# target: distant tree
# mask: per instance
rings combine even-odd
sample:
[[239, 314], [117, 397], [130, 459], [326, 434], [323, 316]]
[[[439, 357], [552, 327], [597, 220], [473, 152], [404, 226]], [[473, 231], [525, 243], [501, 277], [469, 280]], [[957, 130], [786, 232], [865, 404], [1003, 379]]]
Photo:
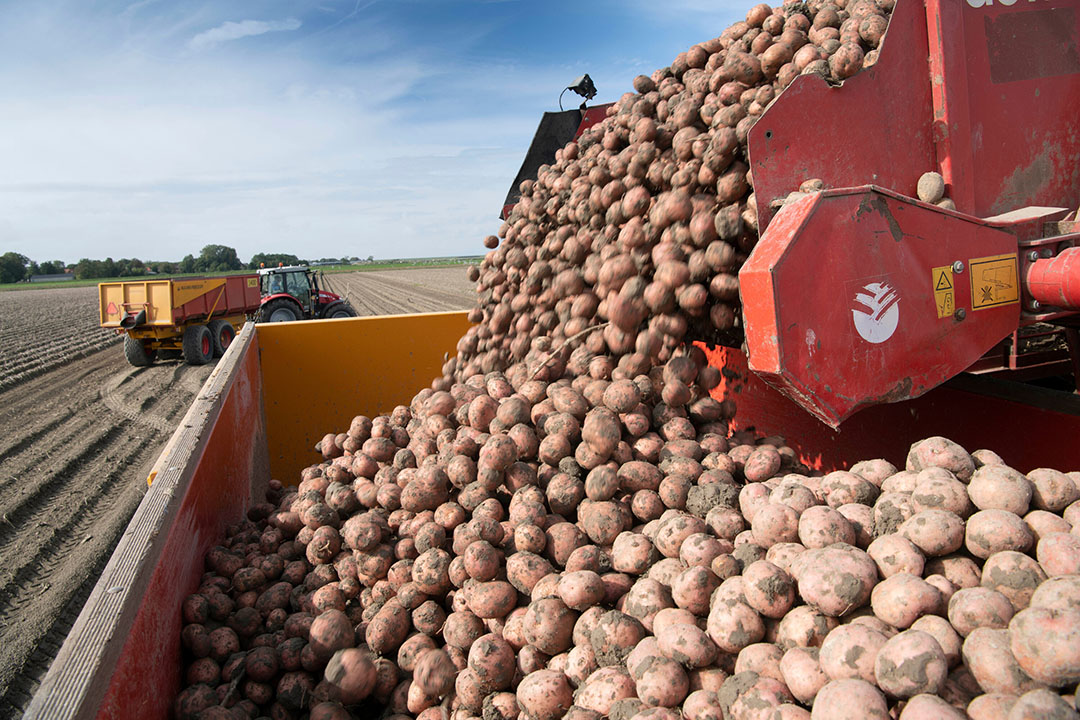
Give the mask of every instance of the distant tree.
[[28, 265], [25, 272], [25, 276], [27, 279], [31, 278], [36, 275], [43, 274], [37, 262], [32, 260], [31, 260]]
[[369, 263], [374, 262], [374, 257], [373, 255], [369, 255], [366, 259], [366, 263], [367, 261]]
[[21, 254], [13, 252], [6, 252], [0, 258], [0, 283], [11, 283], [18, 282], [26, 278], [27, 265], [31, 262], [27, 257]]
[[51, 261], [46, 261], [41, 263], [38, 270], [38, 274], [47, 275], [64, 273], [66, 269], [66, 263], [58, 260]]
[[196, 261], [192, 254], [187, 254], [182, 260], [179, 265], [179, 273], [193, 273], [198, 271]]
[[233, 248], [221, 245], [212, 244], [204, 246], [196, 263], [198, 272], [218, 272], [242, 269], [243, 266]]
[[250, 269], [257, 269], [261, 266], [270, 267], [276, 267], [279, 263], [286, 266], [301, 264], [302, 260], [295, 255], [282, 253], [258, 253], [253, 255], [247, 267]]

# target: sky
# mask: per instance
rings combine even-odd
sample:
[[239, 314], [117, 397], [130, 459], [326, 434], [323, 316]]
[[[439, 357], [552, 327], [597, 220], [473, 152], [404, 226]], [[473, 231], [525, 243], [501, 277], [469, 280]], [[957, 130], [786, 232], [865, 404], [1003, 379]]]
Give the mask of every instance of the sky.
[[[498, 230], [498, 212], [544, 111], [558, 110], [559, 92], [583, 73], [589, 73], [600, 92], [593, 102], [616, 101], [636, 76], [670, 64], [675, 55], [743, 17], [750, 3], [733, 0], [296, 0], [201, 1], [193, 0], [0, 0], [0, 254], [13, 250], [38, 261], [119, 258], [175, 261], [212, 243], [233, 247], [244, 262], [257, 252], [292, 253], [304, 258], [355, 256], [383, 258], [482, 254], [482, 238]], [[563, 106], [574, 107], [582, 100], [568, 91]]]

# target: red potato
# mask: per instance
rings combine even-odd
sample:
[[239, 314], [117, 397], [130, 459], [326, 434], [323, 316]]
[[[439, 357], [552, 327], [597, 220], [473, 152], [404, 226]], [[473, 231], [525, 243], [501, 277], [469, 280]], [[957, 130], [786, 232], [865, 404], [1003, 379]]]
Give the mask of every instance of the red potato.
[[325, 680], [334, 686], [342, 703], [355, 704], [368, 697], [374, 690], [377, 678], [375, 666], [367, 652], [356, 648], [349, 648], [336, 651], [326, 666], [324, 674]]
[[565, 675], [551, 670], [540, 670], [526, 675], [519, 684], [516, 693], [517, 701], [521, 708], [536, 720], [553, 720], [563, 716], [573, 703], [573, 694]]
[[876, 616], [893, 627], [901, 629], [908, 628], [921, 616], [943, 611], [944, 605], [941, 592], [920, 577], [906, 573], [897, 573], [887, 578], [875, 586], [871, 595], [871, 606]]
[[966, 720], [967, 716], [965, 712], [951, 705], [936, 695], [926, 694], [919, 694], [909, 699], [900, 713], [899, 720]]
[[855, 532], [851, 524], [839, 511], [827, 506], [816, 506], [806, 509], [798, 518], [798, 541], [807, 548], [822, 548], [835, 543], [855, 544]]
[[906, 470], [919, 471], [929, 467], [939, 467], [951, 471], [962, 483], [970, 480], [975, 472], [974, 461], [970, 455], [959, 445], [945, 438], [939, 436], [922, 440], [912, 445], [907, 457]]
[[1032, 483], [1020, 473], [1004, 465], [985, 465], [975, 471], [968, 486], [968, 493], [974, 505], [981, 510], [995, 509], [1008, 511], [1020, 516], [1025, 515], [1029, 508], [1033, 492]]
[[1015, 703], [1009, 709], [1008, 720], [1025, 720], [1066, 719], [1073, 720], [1079, 716], [1074, 706], [1057, 694], [1048, 690], [1041, 689], [1028, 692], [1016, 699]]
[[1027, 691], [1041, 687], [1040, 683], [1029, 676], [1018, 664], [1010, 648], [1010, 636], [1008, 630], [1001, 630], [986, 628], [977, 628], [966, 636], [962, 649], [963, 661], [981, 688], [987, 693], [1003, 693], [1017, 696]]
[[898, 532], [916, 545], [926, 557], [937, 557], [954, 552], [963, 545], [965, 529], [964, 521], [954, 513], [944, 510], [930, 509], [915, 513], [899, 527]]
[[1048, 576], [1080, 575], [1080, 536], [1069, 533], [1051, 533], [1040, 539], [1036, 548], [1036, 554], [1039, 564]]
[[848, 678], [859, 678], [871, 683], [875, 682], [874, 665], [878, 652], [888, 639], [885, 635], [865, 625], [852, 623], [837, 628], [827, 635], [821, 645], [818, 656], [821, 669], [830, 680], [836, 680]]
[[996, 590], [1007, 597], [1013, 606], [1014, 610], [1019, 611], [1027, 606], [1034, 591], [1048, 576], [1038, 563], [1027, 555], [1012, 551], [1001, 551], [989, 557], [983, 568], [981, 584], [984, 587]]
[[863, 680], [850, 678], [831, 681], [821, 688], [815, 699], [811, 713], [812, 720], [885, 720], [890, 717], [885, 697], [875, 686]]
[[780, 668], [780, 663], [785, 652], [777, 645], [772, 643], [764, 642], [750, 645], [740, 651], [735, 661], [734, 674], [746, 672], [751, 672], [763, 677], [769, 677], [782, 683], [786, 682]]
[[787, 572], [767, 561], [762, 560], [750, 564], [743, 571], [745, 601], [752, 608], [763, 616], [771, 618], [782, 618], [794, 604], [796, 592], [794, 580]]
[[823, 549], [806, 551], [799, 557], [807, 559], [801, 571], [795, 570], [800, 596], [809, 604], [827, 615], [839, 617], [861, 607], [869, 600], [871, 591], [877, 579], [877, 571], [873, 561], [865, 552], [850, 546], [835, 545]]
[[938, 643], [944, 653], [949, 667], [953, 668], [960, 662], [961, 658], [962, 639], [946, 618], [935, 615], [926, 615], [918, 619], [911, 625], [911, 629], [923, 631], [932, 636]]
[[1001, 718], [1007, 718], [1009, 712], [1018, 699], [1015, 695], [1000, 693], [986, 693], [971, 700], [966, 709], [969, 718], [973, 720], [997, 720]]
[[1012, 604], [1006, 596], [989, 588], [978, 587], [961, 589], [949, 599], [947, 611], [949, 621], [959, 634], [965, 637], [977, 628], [1000, 629], [1006, 628], [1014, 613]]
[[905, 537], [897, 534], [886, 534], [875, 539], [867, 548], [867, 553], [874, 561], [881, 577], [886, 578], [898, 573], [907, 573], [917, 576], [922, 576], [925, 565], [925, 559], [918, 547]]
[[1053, 687], [1074, 686], [1080, 681], [1080, 610], [1068, 609], [1061, 610], [1035, 607], [1022, 610], [1013, 617], [1009, 624], [1010, 649], [1018, 664], [1034, 680]]
[[1017, 515], [1008, 511], [991, 509], [978, 511], [968, 519], [965, 534], [965, 545], [969, 552], [979, 558], [985, 559], [997, 552], [1008, 550], [1026, 552], [1033, 545], [1033, 536], [1027, 524]]
[[787, 650], [782, 657], [779, 666], [784, 682], [795, 698], [801, 703], [811, 705], [815, 697], [822, 687], [831, 679], [822, 668], [819, 662], [819, 648], [793, 647]]
[[1073, 479], [1064, 473], [1056, 470], [1045, 468], [1039, 468], [1027, 473], [1027, 479], [1032, 483], [1032, 504], [1036, 509], [1059, 513], [1072, 503], [1080, 499], [1080, 491]]
[[1073, 575], [1052, 577], [1040, 584], [1031, 597], [1029, 606], [1056, 609], [1066, 609], [1071, 608], [1080, 609], [1080, 576]]
[[938, 693], [947, 678], [948, 665], [944, 652], [933, 635], [917, 630], [906, 630], [889, 639], [879, 650], [875, 662], [875, 676], [878, 686], [888, 695], [903, 699], [924, 693]]
[[604, 715], [608, 714], [613, 703], [621, 699], [636, 697], [636, 688], [635, 683], [626, 668], [617, 666], [607, 666], [599, 669], [590, 676], [574, 698], [574, 703], [581, 707]]

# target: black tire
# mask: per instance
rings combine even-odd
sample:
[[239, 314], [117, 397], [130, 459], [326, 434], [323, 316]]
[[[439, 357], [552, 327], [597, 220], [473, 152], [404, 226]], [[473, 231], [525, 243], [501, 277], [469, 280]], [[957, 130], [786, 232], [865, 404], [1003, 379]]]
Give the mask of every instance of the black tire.
[[183, 355], [186, 362], [191, 365], [205, 365], [213, 359], [214, 349], [213, 337], [208, 327], [204, 325], [191, 325], [185, 331], [183, 337]]
[[208, 326], [213, 338], [214, 351], [214, 357], [218, 358], [222, 357], [225, 351], [229, 346], [235, 337], [235, 330], [231, 323], [221, 319], [217, 319], [210, 322]]
[[257, 322], [289, 322], [303, 319], [298, 307], [294, 301], [284, 298], [279, 298], [266, 303], [260, 308]]
[[137, 339], [130, 336], [125, 336], [124, 341], [124, 351], [126, 359], [132, 366], [139, 367], [145, 367], [151, 365], [155, 360], [157, 353], [155, 350], [148, 350], [145, 346], [142, 340]]
[[358, 313], [346, 302], [341, 302], [329, 306], [322, 314], [322, 318], [337, 318], [356, 317]]

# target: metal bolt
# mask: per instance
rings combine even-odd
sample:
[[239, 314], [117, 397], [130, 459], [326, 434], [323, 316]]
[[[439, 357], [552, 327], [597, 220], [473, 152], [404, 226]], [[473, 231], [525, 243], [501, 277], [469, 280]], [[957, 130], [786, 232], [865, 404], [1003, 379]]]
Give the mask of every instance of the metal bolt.
[[954, 314], [954, 318], [958, 321], [963, 321], [966, 317], [966, 312], [964, 308], [958, 308]]
[[1035, 312], [1041, 310], [1041, 304], [1038, 300], [1032, 299], [1029, 303], [1029, 307], [1031, 311]]
[[1039, 259], [1038, 253], [1033, 250], [1027, 253], [1027, 258], [1030, 262], [1034, 262]]
[[965, 269], [965, 264], [961, 261], [955, 261], [952, 266], [953, 273], [962, 273]]

